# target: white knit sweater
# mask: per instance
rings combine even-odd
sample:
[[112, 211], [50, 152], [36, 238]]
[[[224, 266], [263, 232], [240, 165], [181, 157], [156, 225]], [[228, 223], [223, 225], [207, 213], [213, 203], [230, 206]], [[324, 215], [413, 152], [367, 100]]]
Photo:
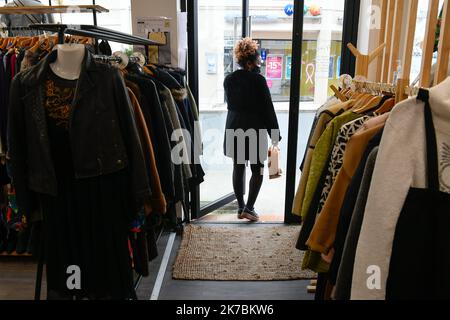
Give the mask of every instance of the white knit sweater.
[[[385, 299], [385, 293], [394, 236], [396, 225], [410, 187], [421, 188], [427, 188], [426, 159], [426, 148], [424, 116], [424, 103], [412, 98], [401, 103], [395, 107], [386, 124], [379, 150], [357, 249], [353, 277], [351, 299], [356, 300], [372, 300]], [[450, 193], [450, 78], [439, 85], [430, 89], [430, 105], [432, 110], [438, 145], [441, 191]], [[380, 270], [381, 288], [377, 288], [376, 278], [370, 277]]]

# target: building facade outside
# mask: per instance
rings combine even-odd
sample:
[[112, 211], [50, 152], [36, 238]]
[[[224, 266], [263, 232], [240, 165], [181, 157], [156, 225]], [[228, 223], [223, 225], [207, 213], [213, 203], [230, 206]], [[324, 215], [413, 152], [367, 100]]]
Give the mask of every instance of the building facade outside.
[[[302, 53], [302, 69], [301, 92], [302, 109], [317, 109], [327, 98], [331, 93], [329, 89], [329, 84], [337, 84], [340, 72], [342, 31], [343, 25], [344, 0], [331, 1], [317, 0], [306, 1]], [[237, 0], [227, 1], [221, 0], [217, 1], [199, 0], [199, 64], [200, 86], [200, 109], [206, 111], [218, 111], [226, 109], [224, 102], [223, 80], [226, 75], [236, 69], [232, 54], [234, 44], [241, 37], [241, 28], [240, 21], [242, 13], [241, 5], [243, 1]], [[268, 84], [275, 102], [276, 109], [282, 111], [288, 109], [290, 86], [292, 47], [293, 2], [284, 0], [250, 0], [250, 16], [251, 36], [259, 42], [263, 60], [262, 73], [268, 80]]]

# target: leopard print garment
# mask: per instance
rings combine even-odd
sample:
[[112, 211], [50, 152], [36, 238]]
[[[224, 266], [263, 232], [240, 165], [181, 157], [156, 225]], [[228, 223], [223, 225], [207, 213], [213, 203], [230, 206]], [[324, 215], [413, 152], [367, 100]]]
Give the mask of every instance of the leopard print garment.
[[327, 171], [328, 171], [324, 184], [319, 204], [317, 213], [321, 212], [325, 204], [334, 182], [342, 166], [345, 152], [347, 144], [351, 137], [355, 134], [358, 129], [362, 127], [365, 122], [372, 117], [366, 115], [342, 126], [336, 140], [331, 156], [331, 160], [329, 163]]

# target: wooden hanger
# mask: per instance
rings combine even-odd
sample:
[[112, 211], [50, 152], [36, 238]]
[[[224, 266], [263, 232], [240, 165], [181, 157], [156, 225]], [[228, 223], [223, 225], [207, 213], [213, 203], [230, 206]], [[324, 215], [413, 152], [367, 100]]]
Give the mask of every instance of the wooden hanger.
[[41, 48], [44, 50], [48, 52], [50, 52], [53, 48], [58, 42], [58, 41], [57, 37], [51, 36], [47, 36], [44, 41]]
[[345, 107], [344, 108], [345, 111], [350, 111], [353, 107], [356, 102], [355, 100], [349, 100], [345, 103], [347, 103]]
[[356, 99], [356, 102], [352, 108], [352, 111], [356, 110], [364, 106], [373, 96], [367, 93], [363, 93]]
[[128, 74], [129, 73], [128, 70], [124, 69], [120, 69], [119, 67], [119, 70], [122, 74], [124, 76]]
[[5, 46], [6, 48], [6, 43], [8, 42], [8, 38], [2, 38], [2, 41], [0, 45], [0, 49], [4, 49]]
[[15, 48], [19, 38], [17, 37], [13, 37], [15, 38], [11, 38], [11, 42], [8, 43], [6, 47], [6, 49], [13, 49]]
[[32, 42], [33, 38], [29, 37], [26, 37], [21, 40], [20, 40], [18, 45], [23, 48], [29, 46]]
[[35, 53], [40, 49], [40, 45], [41, 45], [39, 41], [38, 41], [30, 48], [29, 49], [30, 52]]
[[342, 92], [346, 97], [348, 100], [352, 98], [351, 97], [355, 94], [351, 89], [352, 88], [346, 88], [348, 89], [344, 89]]
[[358, 100], [362, 97], [363, 97], [365, 93], [359, 92], [360, 91], [356, 91], [351, 95], [350, 99], [354, 99]]
[[330, 87], [333, 92], [334, 92], [336, 97], [342, 102], [344, 102], [348, 101], [348, 98], [344, 95], [333, 85], [330, 86]]
[[383, 114], [389, 112], [395, 107], [396, 103], [395, 98], [389, 98], [389, 99], [385, 101], [381, 107], [377, 110], [374, 112], [377, 114]]
[[58, 43], [58, 36], [56, 35], [54, 35], [50, 37], [50, 41], [49, 45], [50, 45], [49, 51], [53, 50], [53, 49]]
[[30, 52], [35, 53], [39, 50], [42, 44], [43, 40], [44, 39], [40, 36], [38, 37], [37, 38], [34, 44], [34, 45], [29, 48]]
[[[147, 66], [143, 66], [143, 70], [148, 74], [149, 74], [149, 75], [154, 77], [155, 75], [153, 71]], [[154, 67], [153, 65], [149, 64], [149, 66], [153, 66]]]
[[32, 40], [29, 46], [32, 47], [39, 41], [39, 37], [35, 36], [36, 37], [32, 37]]
[[0, 49], [5, 50], [7, 46], [11, 39], [12, 38], [9, 37], [5, 38], [5, 41], [4, 39]]
[[41, 44], [41, 48], [46, 51], [48, 51], [49, 45], [50, 47], [50, 40], [49, 38], [45, 38]]
[[380, 103], [382, 99], [382, 97], [380, 96], [374, 96], [367, 102], [362, 106], [359, 108], [354, 110], [354, 112], [359, 113], [361, 114], [366, 112], [369, 111], [375, 107], [377, 107]]

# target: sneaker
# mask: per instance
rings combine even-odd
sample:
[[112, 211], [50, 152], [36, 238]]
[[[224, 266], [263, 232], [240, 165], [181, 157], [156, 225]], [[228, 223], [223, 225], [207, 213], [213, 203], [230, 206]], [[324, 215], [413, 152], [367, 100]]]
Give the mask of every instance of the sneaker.
[[238, 209], [237, 218], [241, 220], [245, 218], [243, 217], [242, 216], [244, 209], [240, 208]]
[[259, 215], [253, 210], [251, 210], [247, 208], [245, 208], [242, 213], [242, 219], [247, 219], [253, 222], [255, 222], [259, 221]]

